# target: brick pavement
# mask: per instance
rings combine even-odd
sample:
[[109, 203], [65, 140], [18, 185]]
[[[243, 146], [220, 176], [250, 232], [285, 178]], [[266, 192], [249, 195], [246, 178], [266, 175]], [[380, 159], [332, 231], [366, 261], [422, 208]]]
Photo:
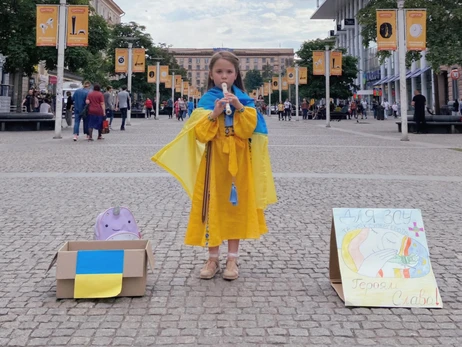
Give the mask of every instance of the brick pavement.
[[[269, 121], [271, 153], [280, 203], [269, 208], [266, 214], [270, 232], [260, 240], [243, 242], [241, 254], [241, 276], [236, 282], [225, 282], [219, 277], [210, 281], [199, 281], [198, 273], [206, 255], [203, 249], [183, 246], [183, 239], [190, 203], [178, 183], [149, 161], [150, 156], [177, 134], [181, 124], [163, 117], [160, 121], [135, 119], [125, 133], [114, 131], [102, 142], [71, 142], [71, 130], [63, 129], [64, 140], [52, 140], [53, 132], [1, 133], [0, 140], [1, 241], [0, 246], [0, 346], [273, 346], [358, 346], [367, 345], [390, 346], [462, 346], [462, 300], [459, 294], [462, 276], [458, 261], [462, 261], [459, 224], [462, 201], [462, 153], [451, 148], [462, 148], [462, 135], [410, 135], [412, 142], [400, 142], [395, 122], [367, 120], [362, 125], [350, 121], [334, 122], [331, 129], [325, 129], [323, 121], [278, 122], [274, 116]], [[348, 206], [421, 208], [426, 225], [433, 267], [445, 306], [442, 310], [412, 309], [346, 308], [331, 288], [328, 279], [328, 258], [331, 208]], [[46, 276], [45, 271], [54, 252], [66, 240], [91, 239], [93, 224], [99, 211], [116, 204], [124, 204], [132, 209], [145, 237], [153, 241], [156, 263], [155, 273], [149, 275], [146, 297], [97, 300], [55, 300], [54, 269]]]

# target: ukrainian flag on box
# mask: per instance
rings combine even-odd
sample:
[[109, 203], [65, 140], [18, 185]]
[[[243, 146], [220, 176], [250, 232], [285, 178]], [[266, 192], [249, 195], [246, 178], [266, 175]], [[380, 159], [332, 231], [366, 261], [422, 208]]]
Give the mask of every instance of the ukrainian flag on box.
[[75, 284], [74, 285], [74, 298], [102, 298], [115, 297], [121, 293], [122, 287], [124, 260], [124, 250], [80, 250], [77, 253]]

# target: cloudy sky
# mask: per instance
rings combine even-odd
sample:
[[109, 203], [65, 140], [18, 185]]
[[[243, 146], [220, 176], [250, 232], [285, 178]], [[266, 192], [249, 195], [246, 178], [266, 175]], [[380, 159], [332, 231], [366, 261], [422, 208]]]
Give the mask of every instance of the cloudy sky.
[[311, 21], [310, 17], [316, 10], [316, 0], [115, 0], [126, 14], [122, 19], [123, 23], [133, 21], [146, 26], [148, 32], [156, 43], [161, 42], [179, 48], [210, 48], [216, 47], [239, 48], [293, 48], [297, 51], [303, 42], [308, 40], [326, 37], [328, 30], [334, 29], [334, 23], [330, 21]]

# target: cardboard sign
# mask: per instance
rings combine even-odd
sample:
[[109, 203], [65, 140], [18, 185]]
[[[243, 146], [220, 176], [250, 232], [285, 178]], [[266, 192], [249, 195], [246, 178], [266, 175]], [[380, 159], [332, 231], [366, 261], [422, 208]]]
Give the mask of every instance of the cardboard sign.
[[347, 306], [384, 307], [409, 307], [442, 308], [443, 305], [431, 265], [425, 230], [420, 210], [412, 209], [359, 209], [335, 208], [333, 214], [330, 254], [330, 280], [333, 287]]

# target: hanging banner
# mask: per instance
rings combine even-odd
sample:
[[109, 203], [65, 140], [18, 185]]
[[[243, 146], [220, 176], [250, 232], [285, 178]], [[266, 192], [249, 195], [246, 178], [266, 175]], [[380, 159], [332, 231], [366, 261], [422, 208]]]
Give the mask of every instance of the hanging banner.
[[279, 78], [277, 77], [273, 77], [272, 80], [272, 89], [274, 90], [278, 90], [279, 88]]
[[426, 10], [406, 10], [406, 44], [408, 50], [413, 50], [422, 51], [426, 50], [426, 27], [427, 15]]
[[341, 76], [342, 74], [342, 52], [338, 51], [331, 51], [331, 55], [330, 56], [331, 60], [331, 64], [330, 71], [332, 76]]
[[282, 90], [287, 90], [289, 89], [289, 85], [287, 77], [283, 77], [282, 80]]
[[172, 88], [172, 76], [170, 75], [168, 75], [166, 80], [165, 81], [165, 88], [170, 89]]
[[127, 73], [128, 71], [128, 49], [122, 48], [116, 48], [115, 51], [115, 72], [118, 73]]
[[268, 82], [264, 83], [263, 95], [266, 96], [268, 96], [270, 88], [270, 83], [266, 83]]
[[89, 13], [88, 6], [68, 6], [67, 19], [67, 47], [82, 46], [88, 46], [88, 21]]
[[182, 84], [183, 82], [181, 76], [176, 76], [175, 85], [175, 92], [181, 93], [182, 88]]
[[287, 73], [287, 80], [289, 84], [296, 84], [295, 72], [295, 68], [293, 67], [287, 67], [286, 71]]
[[156, 83], [156, 73], [157, 67], [152, 65], [150, 66], [148, 66], [147, 81], [149, 83]]
[[384, 50], [397, 50], [397, 10], [376, 10], [377, 30], [377, 48], [379, 51]]
[[313, 51], [313, 75], [325, 75], [326, 71], [325, 66], [325, 51]]
[[188, 81], [184, 81], [182, 82], [183, 90], [183, 95], [187, 95], [188, 93], [189, 87], [189, 83]]
[[308, 82], [308, 68], [306, 67], [299, 67], [299, 84], [307, 84]]
[[169, 77], [171, 82], [171, 76], [169, 76], [169, 66], [160, 66], [160, 82], [162, 83], [166, 83]]
[[253, 98], [256, 98], [257, 96], [257, 91], [256, 90], [252, 90], [252, 92], [250, 96]]
[[135, 73], [143, 73], [146, 71], [145, 58], [145, 49], [143, 48], [136, 48], [132, 49], [132, 51], [133, 56], [132, 61], [132, 72]]
[[36, 12], [36, 46], [57, 46], [58, 23], [59, 5], [37, 5]]

